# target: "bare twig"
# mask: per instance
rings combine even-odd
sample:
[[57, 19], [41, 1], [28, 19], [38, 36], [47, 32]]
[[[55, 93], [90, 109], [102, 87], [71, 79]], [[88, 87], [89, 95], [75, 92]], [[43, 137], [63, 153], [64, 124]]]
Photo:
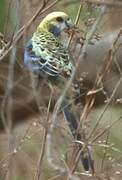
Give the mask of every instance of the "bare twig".
[[[46, 145], [46, 140], [48, 131], [48, 127], [47, 126], [44, 130], [44, 134], [42, 140], [42, 145], [40, 154], [38, 162], [37, 169], [35, 176], [35, 180], [39, 180], [41, 175], [41, 170], [44, 156]], [[48, 125], [49, 117], [49, 113], [52, 97], [53, 93], [53, 89], [51, 92], [51, 93], [48, 106], [47, 113], [47, 117], [46, 122]]]
[[[88, 137], [90, 138], [93, 133], [94, 133], [98, 126], [105, 112], [108, 108], [113, 99], [115, 94], [119, 87], [122, 81], [122, 74], [120, 68], [119, 69], [118, 64], [115, 58], [114, 62], [115, 60], [116, 65], [119, 70], [121, 76], [120, 77], [120, 78], [115, 87], [113, 90], [113, 91], [109, 99], [109, 100], [105, 106], [103, 111], [99, 117], [96, 123], [96, 124], [91, 132]], [[115, 52], [114, 49], [117, 42], [121, 34], [121, 30], [120, 30], [117, 35], [112, 45], [112, 48], [108, 51], [110, 55], [110, 57], [109, 55], [110, 61], [113, 57], [113, 53]], [[107, 66], [106, 65], [107, 71], [109, 66], [108, 65]], [[110, 65], [109, 61], [108, 62]], [[102, 77], [103, 79], [103, 74]]]
[[[80, 16], [82, 8], [83, 5], [80, 5], [78, 11], [75, 21], [74, 25], [77, 26]], [[68, 48], [70, 44], [74, 34], [74, 31], [73, 31], [70, 36], [68, 43]]]

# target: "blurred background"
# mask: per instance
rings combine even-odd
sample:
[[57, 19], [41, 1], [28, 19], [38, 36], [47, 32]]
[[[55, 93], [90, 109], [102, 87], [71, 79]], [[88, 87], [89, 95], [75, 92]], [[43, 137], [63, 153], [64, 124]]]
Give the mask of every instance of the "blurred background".
[[[70, 43], [69, 50], [76, 63], [82, 52], [82, 48], [87, 40], [87, 36], [97, 21], [95, 31], [86, 48], [86, 54], [80, 64], [76, 74], [79, 84], [81, 81], [81, 97], [77, 100], [73, 99], [74, 103], [74, 112], [81, 117], [87, 106], [87, 112], [83, 118], [83, 125], [86, 137], [90, 137], [88, 140], [92, 150], [92, 155], [94, 160], [95, 172], [93, 177], [93, 172], [85, 172], [80, 161], [73, 173], [72, 179], [83, 179], [118, 180], [122, 179], [122, 140], [121, 136], [122, 122], [122, 49], [121, 45], [122, 41], [122, 4], [121, 0], [102, 0], [104, 1], [92, 0], [83, 1], [77, 0], [62, 0], [58, 1], [48, 0], [1, 0], [0, 3], [0, 180], [48, 180], [55, 179], [60, 180], [69, 179], [66, 175], [59, 172], [49, 165], [50, 158], [46, 152], [50, 149], [49, 145], [46, 141], [46, 130], [48, 127], [47, 116], [51, 117], [54, 106], [59, 96], [58, 89], [52, 96], [50, 111], [48, 112], [49, 101], [51, 94], [49, 87], [46, 82], [41, 80], [39, 90], [34, 90], [35, 77], [23, 66], [23, 54], [26, 43], [29, 39], [42, 19], [48, 14], [53, 11], [63, 11], [69, 14], [74, 23], [78, 17], [77, 28]], [[73, 166], [72, 159], [75, 143], [62, 114], [58, 113], [57, 122], [55, 130], [53, 134], [51, 147], [51, 157], [54, 158], [54, 165], [62, 167], [71, 170]], [[64, 34], [65, 43], [67, 43], [70, 34]]]

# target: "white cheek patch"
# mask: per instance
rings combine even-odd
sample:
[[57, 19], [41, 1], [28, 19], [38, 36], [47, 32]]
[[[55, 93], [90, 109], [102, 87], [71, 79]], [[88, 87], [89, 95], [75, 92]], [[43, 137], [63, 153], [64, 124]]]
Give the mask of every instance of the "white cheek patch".
[[62, 31], [64, 30], [67, 29], [67, 27], [64, 21], [63, 23], [61, 23], [57, 24], [57, 28], [61, 29], [59, 30]]
[[64, 21], [61, 25], [61, 30], [63, 30], [67, 29], [67, 27]]

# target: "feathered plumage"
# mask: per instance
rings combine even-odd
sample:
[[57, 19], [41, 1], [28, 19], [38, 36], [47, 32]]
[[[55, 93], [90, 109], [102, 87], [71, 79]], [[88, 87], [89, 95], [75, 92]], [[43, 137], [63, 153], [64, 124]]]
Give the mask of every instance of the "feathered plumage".
[[61, 32], [71, 27], [72, 25], [71, 21], [67, 15], [65, 13], [61, 12], [56, 12], [50, 14], [41, 22], [36, 31], [33, 35], [31, 39], [27, 44], [24, 56], [24, 61], [27, 67], [29, 68], [36, 73], [39, 74], [45, 73], [51, 76], [61, 76], [66, 77], [66, 76], [71, 74], [73, 68], [73, 64], [71, 63], [70, 58], [68, 51], [63, 45], [61, 42], [59, 37]]
[[[35, 32], [32, 37], [27, 44], [24, 55], [24, 61], [25, 65], [35, 73], [39, 75], [47, 75], [55, 79], [60, 77], [59, 83], [62, 78], [67, 79], [71, 74], [74, 67], [74, 66], [72, 62], [68, 51], [65, 46], [61, 43], [60, 36], [61, 32], [72, 27], [73, 25], [72, 21], [71, 20], [68, 15], [63, 12], [53, 12], [45, 17], [40, 24]], [[76, 136], [75, 136], [77, 131], [78, 125], [75, 117], [69, 106], [65, 106], [64, 108], [62, 104], [62, 108], [66, 119], [68, 121], [69, 127], [72, 133], [75, 138], [80, 139], [80, 133]], [[82, 151], [81, 155], [81, 159], [85, 170], [89, 170], [89, 160], [87, 156], [84, 156], [84, 154]]]

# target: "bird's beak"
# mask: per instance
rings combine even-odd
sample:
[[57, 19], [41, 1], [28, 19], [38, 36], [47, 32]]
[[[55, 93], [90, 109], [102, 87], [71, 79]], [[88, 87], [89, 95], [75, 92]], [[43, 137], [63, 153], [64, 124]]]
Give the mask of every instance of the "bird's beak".
[[74, 25], [72, 21], [70, 20], [66, 21], [65, 20], [65, 24], [68, 30], [69, 29], [70, 29], [74, 27]]

